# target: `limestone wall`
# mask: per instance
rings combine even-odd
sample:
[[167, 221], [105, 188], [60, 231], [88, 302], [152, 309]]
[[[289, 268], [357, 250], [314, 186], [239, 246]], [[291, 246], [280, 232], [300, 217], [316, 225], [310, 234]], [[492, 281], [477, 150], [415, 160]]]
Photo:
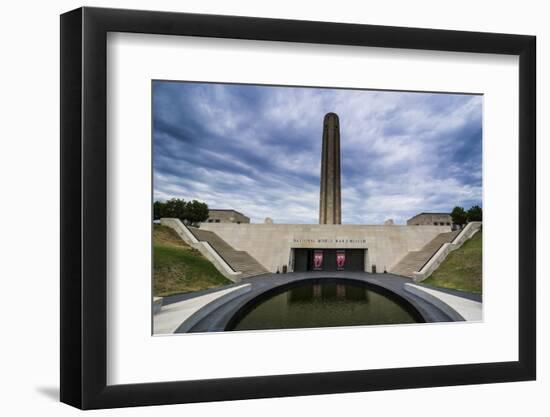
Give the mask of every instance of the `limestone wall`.
[[378, 271], [389, 270], [410, 251], [418, 251], [438, 234], [451, 231], [449, 226], [412, 226], [390, 225], [317, 225], [255, 224], [203, 223], [200, 227], [214, 232], [236, 249], [246, 251], [272, 273], [284, 265], [290, 265], [290, 258], [291, 248], [368, 248], [367, 255], [366, 269], [370, 272], [372, 264], [376, 264]]

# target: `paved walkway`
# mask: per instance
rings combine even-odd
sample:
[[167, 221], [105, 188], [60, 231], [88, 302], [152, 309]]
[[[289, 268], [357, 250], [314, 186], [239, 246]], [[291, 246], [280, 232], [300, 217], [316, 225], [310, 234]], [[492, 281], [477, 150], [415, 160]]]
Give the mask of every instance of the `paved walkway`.
[[[376, 285], [391, 291], [408, 301], [420, 314], [426, 322], [448, 322], [457, 320], [457, 316], [447, 313], [433, 303], [406, 290], [405, 284], [413, 284], [412, 279], [390, 274], [373, 274], [362, 272], [306, 272], [302, 273], [276, 274], [266, 274], [256, 277], [244, 279], [239, 283], [220, 288], [170, 296], [164, 298], [163, 306], [191, 299], [230, 288], [239, 286], [246, 283], [250, 284], [250, 291], [231, 300], [212, 311], [186, 331], [193, 332], [203, 332], [224, 331], [234, 315], [250, 301], [263, 293], [279, 286], [307, 279], [340, 278], [352, 279]], [[466, 293], [460, 291], [441, 289], [437, 288], [439, 292], [461, 299], [481, 302], [481, 295]], [[430, 289], [430, 286], [415, 283], [417, 287]]]
[[482, 321], [482, 302], [466, 298], [431, 288], [420, 286], [416, 284], [405, 284], [405, 289], [410, 292], [437, 306], [443, 311], [455, 319], [469, 321]]
[[247, 289], [251, 284], [241, 284], [237, 286], [225, 287], [216, 291], [194, 297], [171, 303], [162, 307], [160, 312], [154, 315], [153, 320], [153, 328], [155, 334], [164, 334], [175, 333], [184, 322], [188, 322], [202, 309], [208, 306], [213, 306], [210, 308], [215, 309], [215, 302], [234, 293], [243, 294], [239, 290]]

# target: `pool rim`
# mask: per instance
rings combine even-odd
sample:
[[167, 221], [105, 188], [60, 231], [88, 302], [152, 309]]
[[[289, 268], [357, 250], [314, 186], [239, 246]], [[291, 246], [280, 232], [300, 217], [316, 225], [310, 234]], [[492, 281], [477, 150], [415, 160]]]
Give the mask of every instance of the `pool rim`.
[[[419, 324], [429, 323], [431, 321], [413, 303], [390, 289], [372, 282], [362, 280], [348, 277], [336, 277], [326, 276], [324, 277], [309, 277], [287, 282], [277, 286], [267, 289], [248, 300], [234, 312], [224, 326], [223, 331], [230, 331], [228, 332], [283, 330], [302, 330], [322, 328], [332, 328], [373, 326], [388, 325], [396, 325]], [[405, 309], [413, 318], [416, 321], [412, 323], [402, 323], [388, 324], [388, 323], [361, 325], [362, 324], [331, 326], [301, 327], [275, 328], [242, 329], [241, 331], [234, 328], [241, 321], [258, 305], [274, 297], [291, 289], [311, 282], [328, 283], [347, 283], [353, 285], [365, 287], [381, 295], [385, 296]]]

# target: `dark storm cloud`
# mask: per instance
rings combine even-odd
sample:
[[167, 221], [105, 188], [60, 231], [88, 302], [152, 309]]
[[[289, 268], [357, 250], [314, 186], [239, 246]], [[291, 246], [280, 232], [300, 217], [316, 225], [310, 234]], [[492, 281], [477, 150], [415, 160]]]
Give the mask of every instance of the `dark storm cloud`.
[[481, 123], [482, 101], [481, 96], [258, 86], [173, 82], [154, 82], [153, 91], [154, 188], [156, 200], [176, 197], [206, 201], [212, 208], [234, 208], [250, 216], [257, 222], [268, 216], [280, 223], [317, 223], [322, 122], [324, 115], [331, 110], [339, 114], [341, 128], [343, 222], [348, 223], [379, 223], [390, 217], [403, 224], [405, 219], [421, 211], [450, 211], [454, 205], [481, 204]]

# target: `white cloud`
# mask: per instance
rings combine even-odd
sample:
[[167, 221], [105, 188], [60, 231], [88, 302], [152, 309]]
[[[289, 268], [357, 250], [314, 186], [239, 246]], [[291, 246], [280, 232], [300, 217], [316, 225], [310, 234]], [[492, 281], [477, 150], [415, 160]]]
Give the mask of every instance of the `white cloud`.
[[155, 96], [155, 116], [170, 128], [155, 129], [155, 198], [181, 197], [206, 201], [211, 207], [236, 209], [259, 221], [271, 216], [276, 222], [317, 223], [318, 211], [321, 133], [323, 115], [332, 110], [340, 115], [341, 124], [343, 220], [348, 223], [381, 223], [389, 217], [400, 223], [420, 211], [449, 211], [455, 204], [481, 204], [481, 154], [474, 151], [481, 138], [481, 97], [476, 96], [345, 90], [208, 85], [177, 83], [158, 90]]

